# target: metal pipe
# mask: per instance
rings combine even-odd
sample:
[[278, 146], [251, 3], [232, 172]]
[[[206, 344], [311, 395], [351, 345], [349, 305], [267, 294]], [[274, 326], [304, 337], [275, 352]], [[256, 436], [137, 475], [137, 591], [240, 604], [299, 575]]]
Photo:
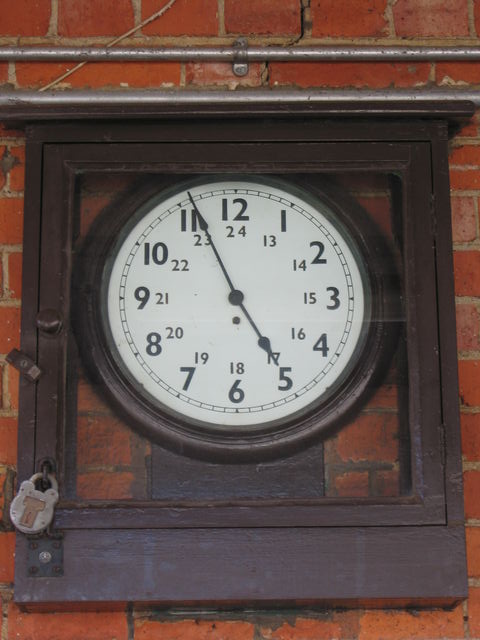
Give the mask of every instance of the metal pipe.
[[473, 62], [480, 61], [480, 47], [476, 47], [384, 46], [293, 46], [289, 47], [275, 46], [261, 46], [175, 47], [104, 47], [8, 46], [0, 47], [0, 62], [9, 61], [33, 61], [56, 62], [64, 61], [85, 62], [169, 61], [186, 62], [190, 61], [203, 62], [236, 62], [240, 57], [246, 62], [272, 61], [283, 62], [293, 61], [302, 62], [377, 62], [466, 61]]
[[0, 90], [0, 119], [8, 121], [27, 119], [45, 120], [54, 118], [63, 119], [71, 118], [148, 117], [224, 114], [232, 109], [242, 109], [245, 115], [268, 114], [280, 115], [286, 111], [294, 115], [328, 113], [329, 109], [337, 115], [342, 112], [354, 115], [356, 109], [363, 111], [358, 102], [369, 103], [369, 113], [377, 113], [381, 116], [413, 114], [429, 117], [445, 113], [444, 101], [452, 104], [453, 109], [462, 102], [464, 111], [468, 112], [468, 102], [480, 107], [480, 90], [432, 87], [413, 89], [385, 89], [381, 90], [331, 89], [298, 90], [290, 89], [263, 89], [230, 91], [150, 90], [84, 90], [54, 91], [42, 92], [27, 90]]

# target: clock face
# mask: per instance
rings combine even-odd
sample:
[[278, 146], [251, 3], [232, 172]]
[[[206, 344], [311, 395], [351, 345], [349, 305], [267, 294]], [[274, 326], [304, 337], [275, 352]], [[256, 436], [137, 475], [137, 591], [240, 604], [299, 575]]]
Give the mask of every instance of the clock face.
[[[363, 240], [348, 218], [331, 200], [288, 181], [269, 177], [228, 176], [187, 179], [148, 198], [118, 219], [112, 210], [104, 222], [102, 237], [109, 237], [107, 245], [95, 244], [88, 260], [95, 263], [88, 288], [96, 293], [84, 306], [91, 307], [89, 336], [100, 345], [93, 359], [108, 392], [142, 430], [161, 441], [173, 434], [176, 449], [187, 450], [190, 442], [228, 448], [278, 448], [284, 439], [303, 438], [308, 430], [323, 429], [349, 409], [367, 383], [373, 368], [368, 354], [376, 310], [372, 293], [373, 287]], [[116, 228], [109, 236], [109, 224]]]

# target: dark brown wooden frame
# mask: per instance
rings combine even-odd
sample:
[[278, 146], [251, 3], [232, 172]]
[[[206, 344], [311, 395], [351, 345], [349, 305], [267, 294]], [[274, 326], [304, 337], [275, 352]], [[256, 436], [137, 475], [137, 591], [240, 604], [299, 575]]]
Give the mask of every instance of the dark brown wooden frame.
[[[177, 150], [184, 144], [217, 145], [221, 153], [206, 162], [189, 163], [189, 171], [217, 170], [227, 150], [234, 150], [239, 163], [253, 162], [249, 143], [266, 150], [269, 146], [322, 148], [322, 162], [310, 159], [303, 171], [326, 170], [351, 169], [395, 172], [402, 176], [407, 304], [410, 399], [409, 415], [412, 432], [412, 495], [404, 498], [229, 504], [87, 504], [61, 503], [56, 513], [55, 527], [64, 532], [64, 576], [48, 579], [33, 577], [27, 571], [27, 538], [17, 535], [15, 599], [22, 604], [59, 603], [157, 602], [163, 605], [266, 606], [364, 602], [428, 604], [451, 604], [466, 596], [466, 577], [457, 392], [456, 355], [447, 153], [447, 119], [369, 119], [368, 106], [362, 105], [355, 119], [316, 113], [300, 119], [271, 114], [269, 118], [243, 117], [233, 109], [224, 110], [220, 120], [159, 118], [151, 122], [32, 124], [27, 129], [27, 151], [22, 328], [21, 350], [37, 361], [44, 374], [36, 384], [21, 379], [18, 479], [28, 478], [45, 457], [57, 459], [60, 486], [67, 454], [64, 439], [66, 415], [64, 357], [68, 339], [72, 263], [70, 246], [72, 201], [75, 173], [83, 169], [103, 170], [114, 165], [132, 171], [185, 169], [185, 160]], [[57, 309], [64, 319], [64, 330], [55, 336], [37, 332], [36, 317], [41, 309]], [[265, 170], [298, 171], [298, 165], [282, 164], [271, 154], [262, 160], [255, 153], [257, 170], [265, 161]], [[168, 167], [157, 162], [159, 149], [170, 149]]]

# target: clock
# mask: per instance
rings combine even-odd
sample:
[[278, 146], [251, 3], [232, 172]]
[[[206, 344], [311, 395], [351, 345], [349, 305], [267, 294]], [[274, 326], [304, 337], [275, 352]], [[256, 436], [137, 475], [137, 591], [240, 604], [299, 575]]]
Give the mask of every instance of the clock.
[[153, 180], [119, 203], [106, 209], [90, 232], [78, 261], [75, 279], [79, 346], [90, 373], [101, 383], [105, 395], [131, 426], [174, 451], [201, 458], [230, 462], [286, 456], [343, 424], [367, 400], [385, 363], [391, 356], [395, 333], [393, 262], [380, 232], [358, 205], [316, 178], [224, 174]]

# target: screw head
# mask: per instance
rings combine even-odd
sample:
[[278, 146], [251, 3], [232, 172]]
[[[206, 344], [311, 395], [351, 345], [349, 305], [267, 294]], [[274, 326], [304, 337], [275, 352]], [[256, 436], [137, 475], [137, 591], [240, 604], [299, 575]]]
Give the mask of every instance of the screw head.
[[39, 561], [43, 564], [48, 564], [52, 559], [52, 554], [48, 551], [41, 551], [39, 555]]

